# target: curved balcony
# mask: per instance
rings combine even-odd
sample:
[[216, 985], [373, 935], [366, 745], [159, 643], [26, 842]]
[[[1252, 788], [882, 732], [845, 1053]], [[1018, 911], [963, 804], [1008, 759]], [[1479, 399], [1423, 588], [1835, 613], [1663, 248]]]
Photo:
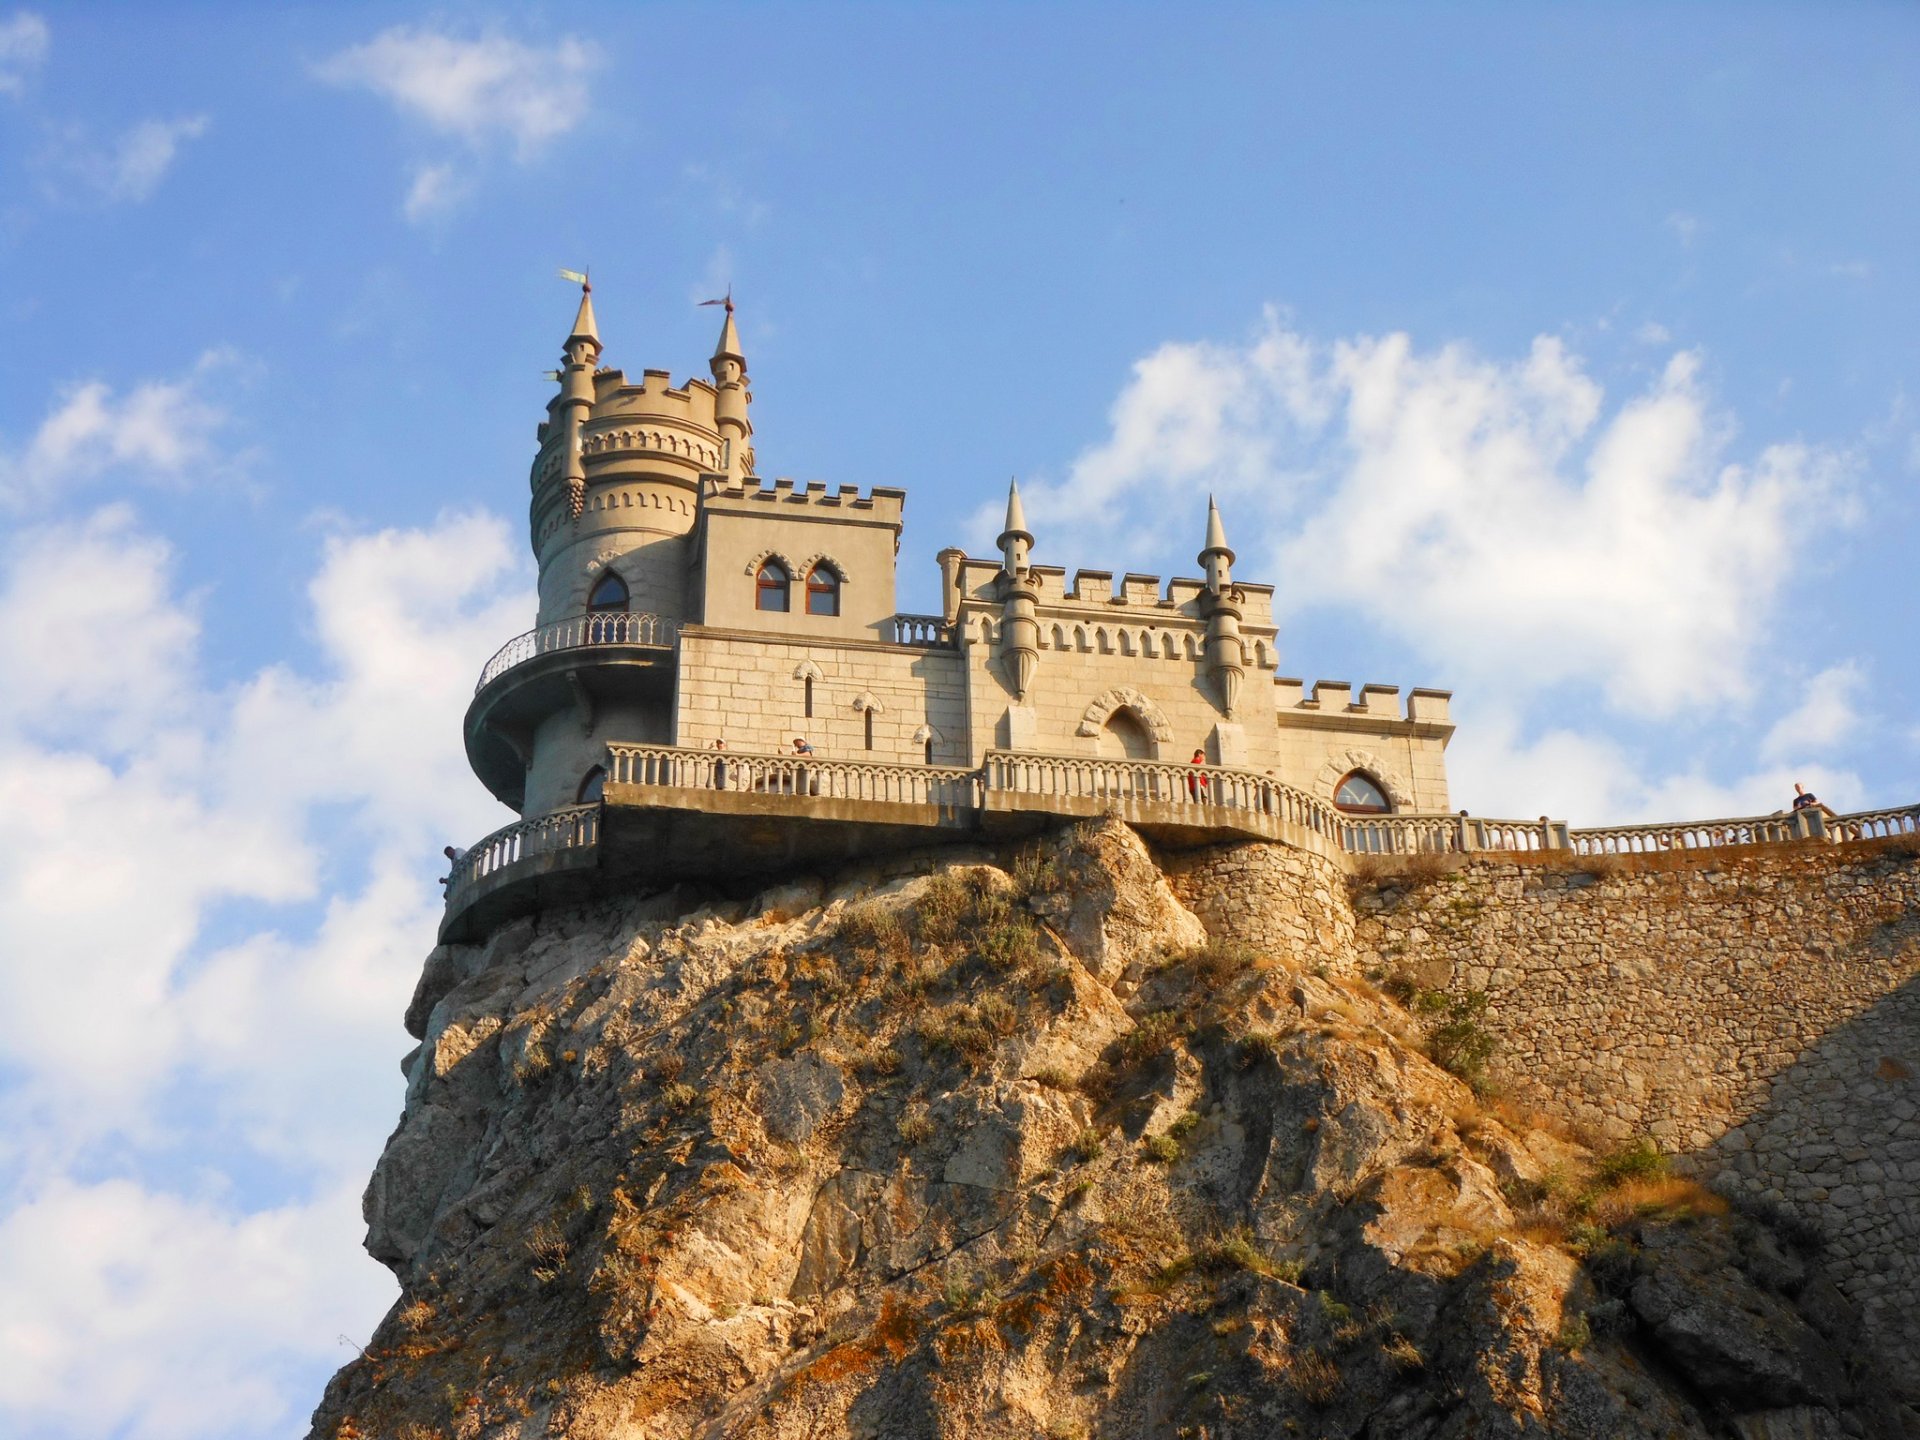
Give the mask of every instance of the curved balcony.
[[525, 772], [539, 722], [564, 708], [632, 700], [668, 701], [672, 693], [672, 663], [680, 622], [651, 612], [597, 611], [574, 615], [519, 635], [502, 646], [482, 669], [465, 720], [465, 743], [471, 767], [497, 798], [518, 809], [524, 802]]

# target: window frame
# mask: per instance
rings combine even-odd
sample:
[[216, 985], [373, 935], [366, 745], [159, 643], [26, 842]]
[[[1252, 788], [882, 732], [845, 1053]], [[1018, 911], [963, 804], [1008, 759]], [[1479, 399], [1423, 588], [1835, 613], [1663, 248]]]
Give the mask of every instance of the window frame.
[[[805, 576], [805, 614], [833, 619], [842, 613], [841, 590], [844, 584], [844, 578], [835, 567], [824, 561], [815, 563]], [[825, 596], [831, 608], [819, 609], [815, 606], [816, 597]]]
[[[1345, 773], [1333, 786], [1333, 804], [1342, 814], [1361, 816], [1387, 815], [1394, 813], [1393, 802], [1386, 788], [1373, 774], [1362, 768], [1356, 768]], [[1380, 805], [1357, 805], [1344, 802], [1339, 798], [1342, 790], [1357, 778], [1380, 797]]]
[[[755, 609], [757, 613], [791, 613], [792, 572], [787, 565], [776, 557], [769, 556], [760, 563], [755, 574]], [[777, 606], [767, 603], [769, 597], [776, 595], [780, 598]], [[777, 581], [770, 577], [775, 574], [780, 577]]]

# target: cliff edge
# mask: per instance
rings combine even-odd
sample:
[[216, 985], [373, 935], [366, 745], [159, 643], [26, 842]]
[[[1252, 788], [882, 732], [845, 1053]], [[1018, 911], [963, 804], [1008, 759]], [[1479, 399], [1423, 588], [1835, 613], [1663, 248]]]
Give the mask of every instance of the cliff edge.
[[1398, 1001], [1305, 943], [1265, 950], [1208, 935], [1191, 888], [1126, 827], [1109, 822], [1000, 852], [936, 851], [727, 902], [680, 892], [546, 913], [430, 956], [411, 1008], [406, 1109], [367, 1190], [368, 1245], [404, 1288], [364, 1354], [334, 1378], [313, 1420], [316, 1438], [654, 1440], [684, 1437], [1228, 1437], [1738, 1436], [1750, 1440], [1920, 1436], [1920, 1415], [1884, 1389], [1857, 1315], [1828, 1275], [1817, 1237], [1668, 1173], [1650, 1145], [1612, 1141], [1600, 1151], [1473, 1087], [1489, 1036], [1468, 999], [1403, 988]]

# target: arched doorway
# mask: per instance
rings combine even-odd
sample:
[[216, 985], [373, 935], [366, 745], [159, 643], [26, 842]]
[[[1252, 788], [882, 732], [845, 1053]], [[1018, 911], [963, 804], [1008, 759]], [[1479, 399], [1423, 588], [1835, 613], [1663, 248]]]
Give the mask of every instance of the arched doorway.
[[1101, 758], [1146, 761], [1154, 758], [1152, 737], [1146, 726], [1131, 709], [1123, 707], [1114, 710], [1099, 731], [1097, 738], [1097, 752]]

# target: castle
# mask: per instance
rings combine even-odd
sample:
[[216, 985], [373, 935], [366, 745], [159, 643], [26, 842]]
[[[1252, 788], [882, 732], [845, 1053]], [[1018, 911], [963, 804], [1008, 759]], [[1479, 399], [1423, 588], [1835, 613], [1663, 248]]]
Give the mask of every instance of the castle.
[[707, 380], [675, 387], [668, 372], [605, 369], [590, 287], [584, 287], [531, 471], [530, 533], [540, 572], [537, 628], [509, 643], [485, 670], [464, 728], [471, 765], [494, 795], [532, 820], [602, 800], [618, 766], [609, 746], [646, 746], [711, 757], [693, 785], [709, 803], [714, 792], [794, 794], [794, 776], [763, 763], [811, 745], [812, 767], [799, 789], [816, 799], [833, 763], [975, 771], [999, 754], [1202, 767], [1199, 776], [1097, 775], [1088, 792], [1219, 803], [1252, 777], [1358, 816], [1446, 811], [1445, 747], [1452, 732], [1446, 691], [1413, 689], [1403, 711], [1397, 687], [1280, 678], [1271, 586], [1238, 580], [1221, 515], [1209, 502], [1197, 580], [1080, 570], [1041, 565], [1014, 485], [996, 559], [942, 550], [939, 615], [896, 614], [895, 573], [905, 491], [758, 480], [746, 361], [730, 300]]

